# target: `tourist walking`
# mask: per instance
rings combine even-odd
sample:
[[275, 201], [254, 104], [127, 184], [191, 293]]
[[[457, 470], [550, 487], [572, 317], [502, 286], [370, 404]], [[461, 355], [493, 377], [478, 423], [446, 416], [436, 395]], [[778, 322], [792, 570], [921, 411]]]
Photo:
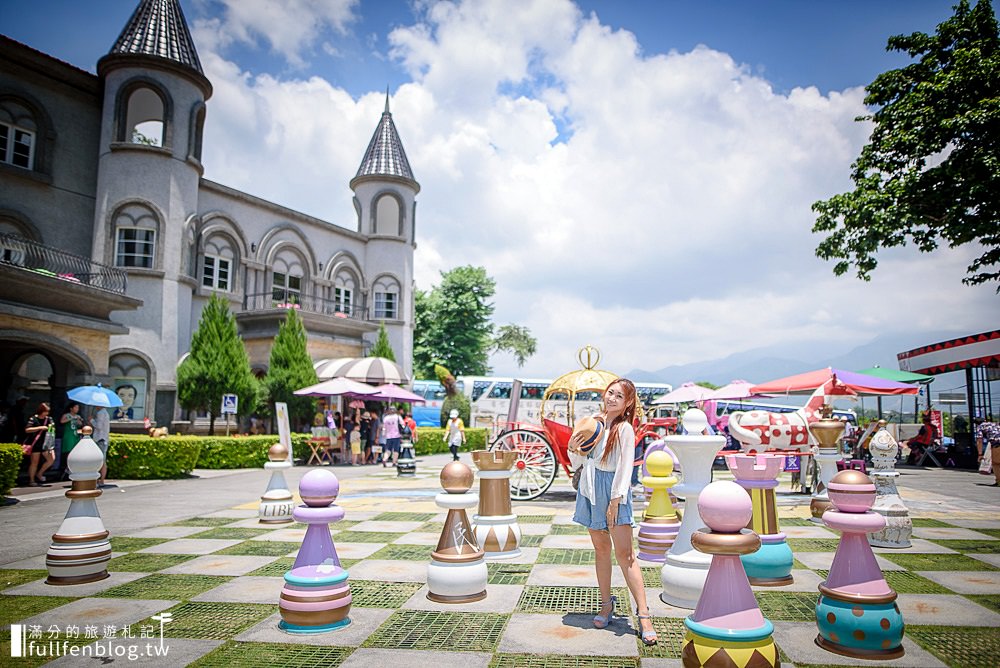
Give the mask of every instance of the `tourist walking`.
[[604, 393], [603, 429], [598, 443], [584, 456], [574, 454], [587, 436], [582, 433], [574, 434], [569, 444], [571, 461], [575, 467], [583, 467], [578, 488], [573, 521], [587, 527], [595, 552], [595, 568], [602, 604], [592, 623], [598, 628], [606, 628], [614, 619], [617, 598], [611, 594], [612, 565], [611, 560], [612, 547], [636, 606], [636, 613], [640, 628], [637, 633], [646, 645], [655, 645], [658, 637], [651, 623], [642, 574], [633, 549], [633, 531], [634, 525], [630, 482], [634, 450], [635, 434], [632, 423], [635, 417], [636, 395], [634, 384], [629, 379], [619, 378], [609, 384]]
[[443, 438], [448, 445], [454, 461], [459, 461], [458, 451], [460, 446], [466, 444], [466, 438], [464, 424], [457, 409], [452, 409], [449, 414], [449, 418]]
[[[28, 473], [28, 486], [49, 486], [45, 481], [45, 473], [53, 465], [55, 458], [55, 430], [54, 423], [50, 415], [50, 407], [48, 403], [42, 402], [38, 406], [33, 416], [29, 418], [25, 427], [23, 446], [30, 458]], [[39, 470], [39, 461], [43, 462]]]
[[978, 418], [975, 433], [976, 444], [982, 459], [989, 458], [992, 464], [992, 471], [995, 477], [995, 481], [992, 486], [1000, 487], [1000, 425], [992, 421]]
[[63, 461], [69, 454], [80, 440], [79, 431], [83, 426], [84, 422], [83, 418], [80, 414], [80, 403], [73, 402], [68, 405], [66, 412], [60, 417], [61, 431], [61, 446]]
[[390, 464], [395, 465], [399, 455], [401, 446], [401, 434], [403, 425], [402, 420], [399, 416], [395, 407], [390, 405], [386, 410], [386, 414], [382, 422], [382, 428], [385, 439], [385, 450], [383, 462], [384, 467]]

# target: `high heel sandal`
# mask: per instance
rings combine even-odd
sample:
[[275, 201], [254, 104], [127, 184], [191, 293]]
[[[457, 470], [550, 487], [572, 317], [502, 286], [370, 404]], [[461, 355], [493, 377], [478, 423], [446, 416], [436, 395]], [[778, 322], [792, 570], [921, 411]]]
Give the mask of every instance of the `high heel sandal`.
[[658, 639], [657, 634], [655, 630], [645, 631], [641, 631], [641, 620], [646, 619], [651, 621], [651, 615], [640, 615], [637, 608], [636, 613], [637, 619], [640, 620], [638, 624], [639, 628], [636, 630], [636, 634], [639, 635], [644, 645], [649, 646], [656, 646]]
[[[601, 629], [606, 628], [613, 619], [617, 601], [617, 597], [612, 594], [608, 602], [611, 604], [610, 612], [606, 615], [595, 615], [593, 621], [594, 627]], [[601, 609], [602, 611], [606, 603], [602, 602]]]

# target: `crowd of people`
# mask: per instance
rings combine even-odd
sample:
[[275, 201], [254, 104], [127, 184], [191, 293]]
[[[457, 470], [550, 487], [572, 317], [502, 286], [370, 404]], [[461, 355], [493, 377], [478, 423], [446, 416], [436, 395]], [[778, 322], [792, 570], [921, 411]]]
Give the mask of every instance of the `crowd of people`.
[[[47, 402], [38, 403], [31, 415], [27, 415], [28, 398], [22, 395], [12, 404], [0, 406], [0, 443], [19, 443], [27, 460], [27, 486], [46, 487], [52, 482], [51, 473], [61, 461], [63, 474], [66, 470], [65, 461], [79, 441], [83, 427], [89, 424], [93, 430], [92, 438], [106, 456], [110, 433], [110, 416], [105, 408], [97, 407], [92, 410], [89, 419], [84, 418], [81, 404], [74, 402], [67, 404], [61, 416], [57, 420], [52, 414], [51, 405]], [[106, 465], [101, 468], [99, 486], [105, 486]]]
[[394, 466], [403, 451], [417, 443], [419, 437], [416, 423], [405, 409], [389, 405], [385, 410], [354, 408], [343, 415], [338, 411], [322, 410], [314, 419], [314, 426], [331, 429], [331, 440], [350, 450], [350, 466], [371, 465]]

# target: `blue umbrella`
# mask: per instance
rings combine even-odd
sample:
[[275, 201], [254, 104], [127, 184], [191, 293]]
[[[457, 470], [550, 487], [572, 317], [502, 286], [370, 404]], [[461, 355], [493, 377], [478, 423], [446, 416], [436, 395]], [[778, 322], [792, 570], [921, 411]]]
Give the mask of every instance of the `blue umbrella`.
[[92, 406], [101, 406], [110, 408], [123, 406], [123, 402], [114, 391], [96, 384], [95, 386], [84, 386], [72, 389], [66, 393], [69, 399], [80, 403]]

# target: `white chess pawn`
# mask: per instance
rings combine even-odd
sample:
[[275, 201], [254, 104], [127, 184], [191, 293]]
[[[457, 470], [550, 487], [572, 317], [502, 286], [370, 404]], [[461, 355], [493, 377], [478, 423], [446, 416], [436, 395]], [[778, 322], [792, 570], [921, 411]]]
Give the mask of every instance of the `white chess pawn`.
[[437, 546], [428, 567], [428, 599], [442, 603], [466, 603], [485, 599], [488, 573], [483, 551], [479, 547], [469, 521], [466, 510], [476, 506], [479, 501], [478, 494], [468, 492], [474, 481], [473, 471], [460, 461], [453, 461], [445, 466], [440, 475], [441, 482], [446, 493], [440, 493], [434, 498], [437, 505], [449, 511]]
[[268, 454], [269, 461], [264, 465], [265, 470], [269, 470], [272, 474], [265, 492], [261, 497], [259, 509], [259, 522], [265, 524], [274, 524], [291, 523], [294, 506], [294, 500], [284, 476], [284, 471], [291, 468], [292, 464], [288, 457], [288, 450], [284, 445], [278, 443], [270, 447]]
[[103, 492], [96, 486], [104, 461], [104, 455], [91, 437], [92, 429], [88, 426], [82, 428], [83, 437], [73, 449], [66, 461], [72, 486], [64, 495], [70, 499], [70, 506], [62, 523], [55, 534], [46, 556], [46, 564], [49, 575], [45, 583], [53, 585], [69, 585], [93, 582], [109, 577], [106, 567], [111, 555], [111, 548], [108, 531], [103, 524], [96, 502]]

